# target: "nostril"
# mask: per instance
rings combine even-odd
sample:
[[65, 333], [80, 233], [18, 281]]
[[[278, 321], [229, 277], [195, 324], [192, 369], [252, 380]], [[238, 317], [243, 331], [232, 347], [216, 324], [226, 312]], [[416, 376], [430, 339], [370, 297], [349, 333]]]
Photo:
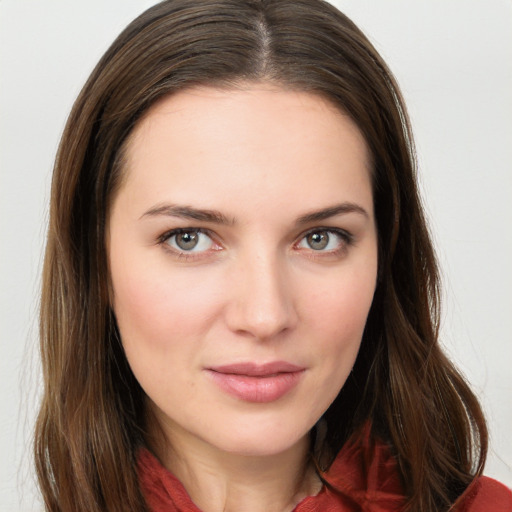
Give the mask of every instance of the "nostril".
[[262, 289], [261, 282], [259, 287], [251, 287], [247, 293], [232, 301], [228, 308], [227, 319], [228, 326], [232, 331], [247, 334], [259, 340], [267, 340], [282, 334], [290, 330], [295, 326], [297, 319], [292, 300], [277, 287]]

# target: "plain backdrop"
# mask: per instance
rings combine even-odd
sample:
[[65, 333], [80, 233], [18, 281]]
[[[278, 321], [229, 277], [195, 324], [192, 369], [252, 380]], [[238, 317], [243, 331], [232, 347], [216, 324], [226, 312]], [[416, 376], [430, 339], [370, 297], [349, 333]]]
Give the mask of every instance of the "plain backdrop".
[[[341, 0], [333, 2], [360, 26], [382, 54], [397, 77], [407, 101], [417, 141], [421, 186], [442, 268], [444, 284], [443, 342], [482, 400], [490, 423], [491, 447], [486, 473], [512, 487], [512, 233], [512, 4], [511, 0]], [[155, 2], [148, 0], [0, 0], [0, 460], [0, 510], [14, 512], [43, 510], [37, 498], [31, 466], [31, 433], [40, 385], [37, 348], [38, 289], [47, 217], [52, 163], [67, 114], [89, 72], [120, 30], [133, 18]]]

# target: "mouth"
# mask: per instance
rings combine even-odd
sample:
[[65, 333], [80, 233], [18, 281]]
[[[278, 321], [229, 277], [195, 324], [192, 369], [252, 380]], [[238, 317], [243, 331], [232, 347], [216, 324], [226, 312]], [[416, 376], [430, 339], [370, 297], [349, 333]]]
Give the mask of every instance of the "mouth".
[[240, 400], [248, 402], [261, 403], [273, 402], [283, 397], [293, 390], [300, 381], [306, 368], [282, 361], [270, 362], [272, 363], [258, 364], [250, 362], [218, 366], [206, 368], [206, 371], [218, 387], [224, 392]]

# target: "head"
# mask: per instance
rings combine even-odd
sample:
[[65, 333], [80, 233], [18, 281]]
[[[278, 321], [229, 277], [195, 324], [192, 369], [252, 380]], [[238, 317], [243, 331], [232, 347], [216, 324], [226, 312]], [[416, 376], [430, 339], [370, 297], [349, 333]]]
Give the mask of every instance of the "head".
[[[319, 99], [351, 120], [366, 146], [377, 241], [377, 260], [374, 292], [355, 365], [342, 388], [322, 417], [326, 431], [316, 444], [318, 463], [327, 467], [345, 440], [365, 422], [370, 421], [374, 430], [394, 444], [404, 474], [421, 455], [421, 446], [415, 447], [411, 432], [424, 428], [425, 416], [410, 414], [430, 390], [439, 404], [450, 409], [450, 398], [440, 398], [439, 390], [449, 385], [461, 390], [464, 384], [453, 375], [437, 346], [437, 274], [435, 261], [416, 186], [414, 151], [405, 108], [393, 76], [368, 40], [349, 19], [322, 0], [208, 0], [202, 1], [174, 0], [158, 4], [131, 23], [102, 57], [75, 103], [58, 152], [53, 181], [50, 224], [43, 285], [42, 320], [43, 361], [47, 391], [39, 426], [41, 433], [60, 429], [70, 440], [64, 455], [75, 461], [77, 474], [86, 476], [91, 460], [99, 460], [106, 451], [128, 463], [147, 434], [145, 395], [126, 359], [113, 309], [113, 294], [108, 253], [108, 228], [116, 198], [125, 185], [134, 133], [157, 106], [187, 91], [206, 88], [227, 94], [260, 85], [275, 90], [305, 94]], [[112, 462], [103, 465], [97, 479], [121, 478]], [[452, 432], [468, 431], [462, 422], [451, 425]], [[459, 436], [455, 435], [444, 440], [451, 451]], [[431, 426], [434, 431], [446, 419], [438, 417]], [[461, 464], [468, 473], [468, 460], [461, 456]], [[88, 462], [79, 456], [88, 452]], [[459, 453], [467, 449], [463, 441]]]

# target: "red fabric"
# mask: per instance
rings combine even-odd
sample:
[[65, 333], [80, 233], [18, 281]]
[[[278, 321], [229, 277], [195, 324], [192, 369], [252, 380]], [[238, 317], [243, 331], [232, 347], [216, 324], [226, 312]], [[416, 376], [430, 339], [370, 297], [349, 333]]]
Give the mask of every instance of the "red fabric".
[[491, 478], [483, 476], [473, 482], [458, 502], [453, 512], [512, 512], [512, 491], [499, 482]]
[[[326, 483], [318, 495], [307, 497], [298, 504], [293, 512], [401, 512], [405, 500], [395, 460], [386, 444], [372, 443], [366, 434], [359, 443], [347, 444], [342, 450], [329, 470], [321, 476]], [[194, 504], [180, 481], [162, 466], [150, 452], [144, 449], [139, 452], [138, 470], [141, 487], [148, 504], [152, 512], [201, 512]], [[489, 478], [481, 477], [475, 481], [458, 501], [454, 512], [512, 512], [512, 492], [498, 482]]]

